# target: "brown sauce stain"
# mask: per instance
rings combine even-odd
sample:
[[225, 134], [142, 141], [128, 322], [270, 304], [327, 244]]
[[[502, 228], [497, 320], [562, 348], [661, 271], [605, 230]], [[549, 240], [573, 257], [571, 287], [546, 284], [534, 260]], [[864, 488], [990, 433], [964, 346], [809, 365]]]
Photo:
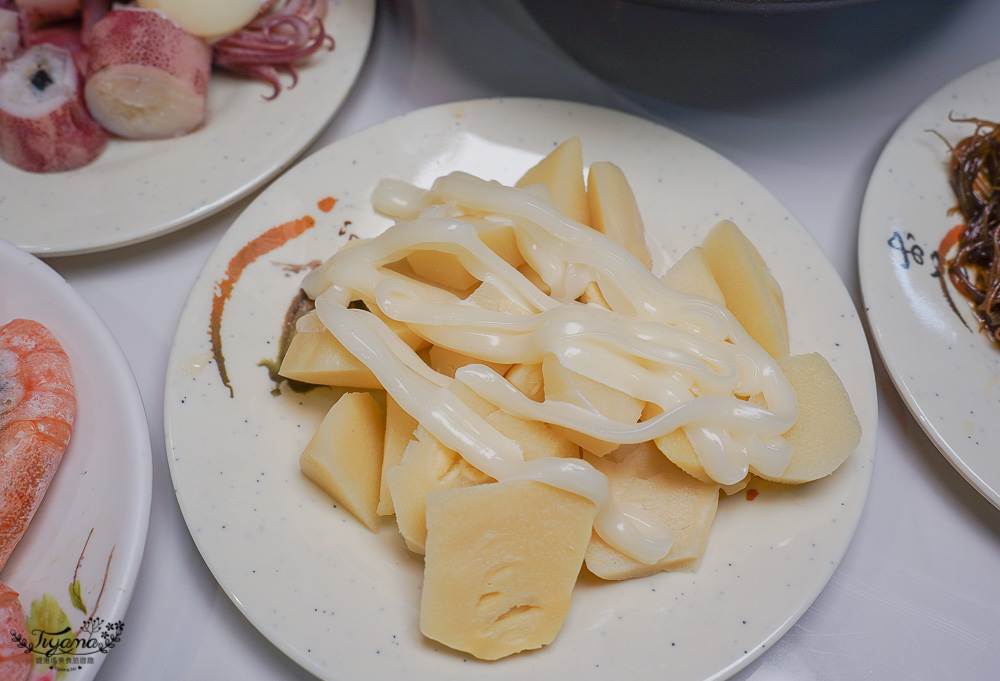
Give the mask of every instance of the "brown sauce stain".
[[233, 398], [234, 392], [227, 373], [222, 346], [221, 331], [221, 323], [226, 302], [230, 299], [234, 286], [246, 268], [261, 256], [278, 248], [300, 235], [315, 225], [315, 219], [308, 215], [301, 218], [273, 227], [243, 246], [228, 264], [225, 274], [221, 280], [216, 282], [216, 291], [213, 297], [209, 330], [211, 341], [212, 355], [216, 363], [223, 383]]
[[282, 325], [282, 329], [279, 339], [277, 358], [273, 359], [261, 359], [256, 366], [267, 368], [269, 379], [274, 385], [271, 391], [272, 396], [278, 396], [281, 392], [281, 384], [285, 384], [294, 392], [307, 392], [317, 387], [316, 385], [284, 378], [279, 373], [281, 364], [296, 330], [296, 324], [299, 318], [315, 309], [314, 301], [307, 296], [304, 291], [300, 289], [287, 308]]

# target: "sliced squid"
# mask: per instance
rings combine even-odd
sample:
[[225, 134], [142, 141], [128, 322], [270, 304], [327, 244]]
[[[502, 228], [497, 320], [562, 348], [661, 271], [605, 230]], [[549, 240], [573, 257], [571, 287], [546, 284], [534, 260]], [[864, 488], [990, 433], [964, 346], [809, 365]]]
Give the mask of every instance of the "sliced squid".
[[50, 44], [67, 50], [72, 54], [78, 73], [82, 76], [88, 72], [89, 56], [87, 50], [81, 39], [81, 33], [75, 23], [71, 22], [54, 24], [29, 31], [26, 37], [26, 46], [45, 44]]
[[108, 135], [88, 112], [80, 90], [80, 79], [71, 53], [62, 48], [42, 43], [31, 47], [6, 64], [6, 69], [0, 76], [0, 157], [12, 165], [30, 172], [55, 172], [75, 169], [93, 161], [106, 146]]
[[81, 0], [18, 0], [14, 2], [31, 24], [35, 25], [46, 24], [75, 18], [79, 15], [81, 7]]
[[201, 124], [205, 117], [207, 89], [211, 70], [211, 49], [204, 41], [189, 34], [157, 11], [115, 7], [94, 25], [89, 38], [90, 68], [84, 92], [87, 105], [94, 118], [109, 131], [121, 137], [147, 139], [175, 137], [188, 133]]
[[14, 57], [24, 45], [27, 28], [27, 23], [23, 16], [17, 11], [0, 7], [0, 63]]
[[81, 41], [84, 45], [88, 45], [93, 26], [111, 10], [111, 0], [83, 0], [81, 8], [80, 21], [80, 27]]

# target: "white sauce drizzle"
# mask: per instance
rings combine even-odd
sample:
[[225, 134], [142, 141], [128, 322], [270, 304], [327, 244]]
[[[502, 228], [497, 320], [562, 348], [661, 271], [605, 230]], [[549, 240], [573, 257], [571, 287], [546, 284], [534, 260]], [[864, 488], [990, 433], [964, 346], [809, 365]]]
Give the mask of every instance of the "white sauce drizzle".
[[[781, 436], [797, 420], [797, 397], [778, 366], [723, 306], [667, 288], [628, 251], [608, 237], [571, 220], [535, 192], [512, 188], [457, 172], [436, 181], [430, 191], [397, 181], [383, 181], [375, 193], [376, 208], [402, 220], [379, 236], [341, 251], [307, 276], [302, 287], [315, 300], [319, 319], [355, 357], [367, 365], [397, 402], [445, 445], [457, 451], [473, 466], [497, 480], [533, 479], [586, 496], [599, 506], [594, 530], [609, 544], [635, 559], [650, 565], [668, 555], [674, 534], [654, 516], [612, 500], [608, 480], [583, 460], [548, 457], [526, 462], [518, 445], [498, 432], [447, 388], [453, 379], [434, 372], [376, 316], [347, 306], [358, 298], [431, 342], [490, 363], [537, 363], [550, 354], [568, 369], [661, 408], [662, 413], [637, 423], [621, 423], [588, 408], [557, 400], [532, 401], [492, 369], [477, 363], [460, 369], [454, 378], [509, 414], [555, 424], [610, 443], [646, 442], [683, 427], [707, 474], [722, 485], [738, 483], [751, 470], [778, 476], [790, 463], [790, 447]], [[511, 314], [480, 308], [445, 289], [416, 280], [387, 267], [414, 252], [427, 249], [453, 254], [474, 277], [497, 287], [526, 313]], [[548, 295], [483, 243], [475, 225], [477, 219], [512, 225], [521, 254], [552, 292]], [[575, 302], [590, 282], [596, 282], [612, 310]], [[768, 408], [757, 407], [743, 399], [762, 392]]]

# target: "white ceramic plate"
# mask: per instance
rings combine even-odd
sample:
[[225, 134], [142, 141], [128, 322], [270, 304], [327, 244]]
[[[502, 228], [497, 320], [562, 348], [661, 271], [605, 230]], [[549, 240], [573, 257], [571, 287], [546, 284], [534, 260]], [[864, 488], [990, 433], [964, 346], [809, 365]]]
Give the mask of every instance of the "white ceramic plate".
[[289, 78], [281, 78], [285, 88], [274, 101], [264, 100], [272, 91], [267, 83], [216, 71], [210, 84], [207, 122], [194, 132], [175, 139], [147, 141], [113, 139], [97, 161], [74, 171], [44, 174], [27, 173], [0, 161], [0, 237], [34, 253], [46, 256], [88, 253], [144, 241], [195, 223], [229, 206], [283, 171], [320, 134], [346, 98], [364, 62], [374, 24], [374, 0], [331, 0], [326, 25], [336, 42], [334, 52], [319, 51], [300, 69], [298, 85], [288, 90]]
[[983, 335], [964, 298], [951, 291], [957, 311], [951, 308], [936, 275], [936, 252], [945, 233], [960, 221], [960, 216], [946, 214], [956, 203], [947, 178], [948, 147], [932, 130], [953, 144], [974, 131], [974, 126], [949, 121], [949, 115], [1000, 120], [1000, 61], [993, 61], [968, 72], [932, 95], [906, 118], [888, 142], [873, 171], [863, 205], [859, 238], [859, 266], [863, 295], [873, 337], [894, 384], [919, 424], [956, 469], [991, 502], [1000, 507], [1000, 418], [1000, 350]]
[[[754, 180], [709, 149], [651, 122], [603, 109], [555, 101], [511, 99], [463, 102], [417, 111], [341, 140], [304, 160], [255, 200], [221, 241], [195, 285], [177, 332], [168, 370], [165, 409], [169, 462], [180, 506], [202, 555], [224, 589], [260, 631], [303, 667], [325, 679], [598, 678], [699, 680], [726, 677], [760, 654], [793, 624], [826, 584], [848, 546], [867, 494], [874, 453], [876, 407], [871, 357], [855, 310], [837, 275], [806, 231]], [[794, 350], [824, 352], [847, 384], [866, 434], [858, 451], [831, 477], [803, 488], [765, 489], [752, 503], [740, 494], [723, 502], [704, 562], [695, 574], [667, 574], [618, 584], [581, 580], [565, 626], [552, 646], [492, 664], [480, 663], [421, 638], [417, 625], [422, 560], [408, 554], [391, 520], [374, 536], [300, 475], [297, 457], [333, 399], [329, 393], [271, 395], [268, 374], [257, 362], [275, 356], [283, 316], [304, 275], [296, 266], [330, 254], [352, 234], [373, 235], [389, 225], [370, 208], [372, 189], [384, 175], [425, 185], [453, 168], [510, 183], [557, 143], [573, 133], [583, 138], [586, 160], [611, 160], [625, 169], [661, 251], [660, 264], [674, 260], [721, 218], [733, 218], [756, 241], [786, 292]], [[267, 229], [309, 215], [316, 226], [250, 264], [236, 281], [219, 331], [233, 394], [224, 386], [210, 352], [208, 329], [213, 297], [232, 257]], [[338, 200], [328, 214], [316, 207], [328, 195]]]
[[[105, 323], [61, 276], [37, 258], [0, 239], [0, 325], [18, 317], [37, 320], [50, 328], [70, 357], [78, 404], [71, 441], [36, 515], [0, 575], [1, 580], [17, 591], [27, 614], [32, 602], [48, 595], [54, 597], [76, 630], [90, 617], [101, 618], [105, 624], [124, 623], [120, 640], [127, 641], [131, 625], [125, 616], [142, 557], [148, 524], [151, 493], [151, 466], [149, 433], [139, 391], [125, 356]], [[87, 660], [71, 664], [64, 681], [82, 681], [94, 678], [107, 654], [82, 647], [77, 650]], [[69, 590], [75, 574], [80, 582], [85, 613], [73, 605]]]

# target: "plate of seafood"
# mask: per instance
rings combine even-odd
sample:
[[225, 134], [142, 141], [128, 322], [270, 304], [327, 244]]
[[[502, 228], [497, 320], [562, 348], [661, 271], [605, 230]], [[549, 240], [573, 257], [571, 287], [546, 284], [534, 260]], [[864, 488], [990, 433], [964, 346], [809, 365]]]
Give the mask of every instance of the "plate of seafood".
[[[560, 101], [516, 98], [457, 102], [411, 112], [338, 141], [304, 159], [263, 192], [224, 235], [193, 288], [177, 329], [166, 378], [165, 409], [168, 461], [185, 522], [210, 570], [246, 618], [289, 657], [319, 678], [606, 678], [702, 680], [727, 678], [771, 647], [820, 594], [848, 547], [867, 497], [874, 455], [876, 402], [871, 357], [854, 307], [835, 271], [804, 228], [757, 182], [713, 151], [659, 124], [611, 110]], [[755, 283], [755, 303], [743, 303], [714, 263], [736, 261]], [[817, 413], [836, 414], [840, 425], [823, 431], [824, 453], [813, 457], [801, 438]]]
[[995, 301], [998, 283], [995, 241], [998, 225], [985, 206], [997, 196], [999, 174], [992, 156], [998, 133], [994, 121], [1000, 120], [1000, 98], [994, 94], [1000, 75], [1000, 60], [979, 66], [944, 86], [912, 111], [890, 138], [873, 170], [860, 218], [859, 261], [861, 284], [872, 335], [895, 386], [922, 429], [959, 473], [993, 504], [1000, 507], [1000, 460], [997, 456], [1000, 426], [995, 414], [1000, 403], [1000, 304]]
[[78, 681], [94, 678], [103, 661], [128, 631], [125, 614], [141, 562], [149, 518], [151, 491], [150, 440], [141, 398], [127, 360], [104, 322], [59, 274], [32, 255], [0, 239], [0, 519], [0, 619], [4, 623], [0, 647], [0, 678], [13, 681], [59, 678]]
[[205, 219], [254, 191], [288, 167], [320, 134], [348, 96], [365, 59], [374, 24], [374, 0], [252, 0], [216, 5], [155, 0], [143, 0], [136, 5], [115, 5], [103, 13], [90, 11], [50, 27], [30, 12], [81, 5], [77, 2], [50, 3], [18, 2], [20, 11], [0, 8], [0, 213], [0, 236], [35, 255], [50, 256], [95, 252], [148, 240]]

